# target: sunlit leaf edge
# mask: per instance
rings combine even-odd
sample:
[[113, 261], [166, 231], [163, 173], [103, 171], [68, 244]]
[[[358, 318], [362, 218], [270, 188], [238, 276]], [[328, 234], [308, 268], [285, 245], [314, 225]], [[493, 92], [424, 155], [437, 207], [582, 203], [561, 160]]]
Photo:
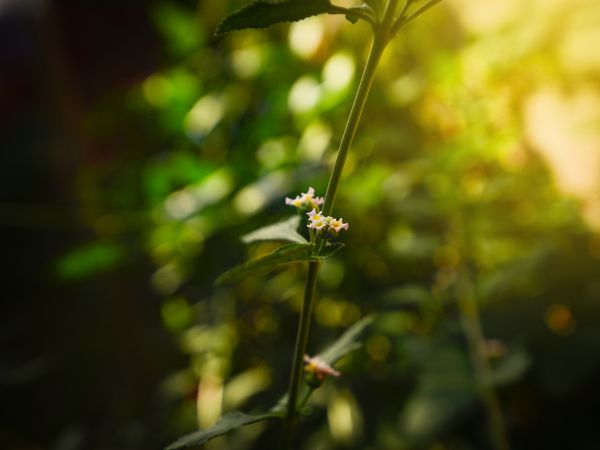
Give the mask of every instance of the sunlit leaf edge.
[[241, 239], [244, 243], [250, 243], [260, 241], [287, 241], [302, 244], [307, 244], [308, 242], [303, 236], [296, 231], [299, 225], [301, 220], [299, 216], [293, 216], [287, 219], [258, 229], [242, 236]]

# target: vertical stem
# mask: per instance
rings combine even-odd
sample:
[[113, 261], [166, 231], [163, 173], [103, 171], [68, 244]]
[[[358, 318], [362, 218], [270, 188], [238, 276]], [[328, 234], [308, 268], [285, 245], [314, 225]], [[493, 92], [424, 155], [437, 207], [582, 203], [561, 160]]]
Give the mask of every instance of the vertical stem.
[[494, 387], [490, 385], [492, 371], [488, 357], [485, 353], [485, 337], [481, 321], [475, 289], [470, 278], [466, 266], [459, 270], [459, 282], [458, 289], [461, 324], [467, 339], [476, 382], [488, 413], [491, 437], [496, 450], [510, 450], [504, 419], [498, 397]]
[[296, 411], [298, 391], [301, 379], [303, 362], [303, 357], [306, 351], [307, 343], [311, 320], [313, 302], [320, 262], [317, 261], [309, 263], [307, 277], [305, 287], [303, 304], [299, 322], [294, 355], [292, 365], [292, 369], [288, 393], [287, 408], [284, 424], [283, 444], [282, 448], [286, 449], [290, 448], [296, 415]]
[[323, 214], [327, 216], [331, 214], [341, 176], [347, 155], [353, 141], [372, 83], [377, 66], [384, 49], [387, 44], [387, 40], [380, 34], [376, 34], [373, 41], [368, 57], [351, 109], [340, 143], [336, 160], [327, 187], [323, 209]]
[[[389, 0], [386, 6], [383, 21], [374, 28], [375, 35], [354, 99], [339, 147], [337, 158], [328, 185], [322, 211], [324, 215], [330, 215], [332, 210], [345, 161], [353, 140], [372, 84], [377, 66], [383, 52], [389, 40], [393, 17], [398, 0]], [[306, 348], [319, 266], [319, 262], [310, 262], [309, 264], [305, 288], [303, 305], [300, 317], [295, 349], [293, 359], [286, 414], [284, 419], [283, 450], [291, 449], [293, 435], [294, 423], [296, 418], [298, 389], [301, 381], [303, 356], [306, 352]], [[318, 250], [323, 243], [318, 238], [315, 245]]]

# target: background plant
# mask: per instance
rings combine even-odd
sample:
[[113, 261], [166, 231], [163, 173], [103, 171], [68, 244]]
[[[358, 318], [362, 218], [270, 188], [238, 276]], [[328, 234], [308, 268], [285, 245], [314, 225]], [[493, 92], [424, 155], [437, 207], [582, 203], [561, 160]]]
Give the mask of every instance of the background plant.
[[[324, 193], [325, 166], [335, 147], [332, 134], [343, 127], [338, 109], [348, 108], [348, 85], [334, 80], [332, 67], [355, 67], [366, 27], [333, 17], [214, 41], [210, 34], [225, 12], [243, 4], [178, 4], [150, 6], [145, 15], [114, 12], [134, 24], [155, 16], [162, 45], [134, 58], [117, 59], [137, 40], [106, 41], [112, 37], [68, 41], [80, 86], [84, 89], [83, 128], [94, 149], [78, 143], [70, 127], [55, 128], [56, 105], [11, 111], [5, 142], [13, 148], [2, 167], [5, 198], [26, 204], [3, 206], [7, 259], [13, 261], [5, 298], [13, 298], [3, 318], [3, 430], [31, 441], [56, 445], [67, 436], [79, 436], [87, 448], [152, 448], [217, 419], [213, 413], [238, 408], [249, 412], [277, 401], [289, 361], [280, 357], [282, 345], [291, 349], [302, 280], [294, 270], [263, 281], [247, 281], [232, 290], [211, 288], [215, 276], [247, 257], [238, 237], [287, 212], [280, 199], [312, 186]], [[344, 364], [345, 377], [325, 388], [328, 394], [316, 399], [326, 409], [304, 424], [302, 446], [400, 448], [484, 448], [487, 442], [450, 284], [457, 267], [457, 230], [468, 227], [471, 243], [468, 257], [471, 279], [477, 280], [486, 335], [500, 339], [513, 351], [521, 347], [525, 370], [504, 371], [500, 393], [514, 448], [584, 448], [596, 445], [593, 405], [596, 398], [597, 243], [588, 223], [591, 195], [568, 186], [563, 172], [577, 160], [575, 149], [560, 168], [540, 151], [565, 140], [577, 149], [583, 144], [572, 136], [594, 135], [593, 101], [598, 70], [588, 42], [593, 42], [597, 6], [587, 3], [508, 2], [491, 14], [492, 2], [449, 2], [429, 13], [385, 55], [355, 148], [350, 155], [335, 214], [372, 219], [354, 221], [347, 242], [354, 252], [330, 258], [323, 268], [321, 306], [317, 308], [313, 343], [330, 342], [362, 315], [385, 307], [389, 318], [374, 326], [364, 348]], [[277, 437], [268, 429], [256, 440], [259, 424], [212, 446], [262, 447]], [[77, 15], [77, 27], [58, 28], [70, 37], [94, 34], [88, 15]], [[187, 115], [201, 99], [197, 111], [210, 110], [212, 119], [193, 129]], [[5, 375], [41, 357], [46, 364], [15, 379]], [[317, 29], [313, 50], [300, 47], [293, 35], [306, 35]], [[580, 201], [561, 192], [566, 189], [585, 198], [586, 221], [580, 219]], [[119, 68], [138, 61], [146, 63], [133, 77]], [[61, 23], [74, 23], [72, 9], [59, 9]], [[59, 284], [51, 266], [71, 282]], [[264, 247], [249, 249], [250, 257], [270, 250]], [[74, 148], [67, 165], [61, 152]], [[318, 99], [300, 104], [291, 97]], [[74, 42], [88, 44], [83, 55]], [[161, 331], [160, 316], [172, 334]], [[74, 244], [78, 249], [58, 260]], [[108, 42], [101, 53], [95, 42]]]

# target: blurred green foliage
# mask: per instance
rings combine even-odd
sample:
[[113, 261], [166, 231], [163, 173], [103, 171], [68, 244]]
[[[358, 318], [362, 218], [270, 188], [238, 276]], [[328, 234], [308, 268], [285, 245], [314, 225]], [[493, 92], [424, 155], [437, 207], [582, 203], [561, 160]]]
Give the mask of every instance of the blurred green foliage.
[[[587, 199], [571, 195], [554, 182], [561, 171], [541, 153], [527, 130], [542, 119], [525, 114], [529, 98], [547, 85], [576, 89], [580, 84], [598, 89], [598, 67], [592, 64], [584, 71], [572, 70], [562, 42], [576, 32], [579, 15], [600, 13], [594, 1], [582, 1], [573, 9], [568, 2], [487, 2], [490, 13], [468, 2], [447, 2], [407, 28], [387, 50], [344, 174], [334, 213], [351, 223], [344, 249], [324, 263], [310, 346], [313, 352], [368, 313], [378, 315], [362, 350], [341, 362], [342, 377], [317, 391], [314, 416], [301, 424], [298, 449], [491, 449], [460, 319], [456, 281], [467, 273], [480, 308], [494, 369], [493, 384], [497, 387], [514, 449], [593, 448], [598, 445], [597, 412], [582, 399], [599, 400], [594, 381], [600, 370], [600, 283], [600, 241], [591, 221], [580, 213]], [[62, 258], [57, 268], [64, 279], [89, 276], [114, 264], [148, 259], [155, 269], [149, 282], [162, 297], [162, 320], [190, 362], [165, 380], [161, 389], [175, 410], [166, 432], [172, 437], [210, 425], [229, 410], [264, 411], [285, 392], [302, 289], [302, 266], [268, 276], [248, 278], [235, 287], [213, 287], [216, 276], [247, 258], [261, 256], [274, 247], [257, 242], [246, 248], [238, 237], [291, 214], [283, 200], [313, 185], [322, 196], [366, 47], [367, 24], [349, 25], [342, 17], [312, 18], [300, 23], [213, 37], [213, 30], [223, 14], [242, 2], [202, 2], [195, 8], [167, 2], [153, 4], [152, 17], [165, 42], [162, 65], [135, 87], [99, 102], [90, 120], [92, 129], [108, 133], [127, 122], [125, 141], [131, 144], [110, 167], [95, 166], [80, 174], [80, 199], [98, 239]], [[258, 424], [208, 444], [210, 449], [270, 448], [277, 431]]]

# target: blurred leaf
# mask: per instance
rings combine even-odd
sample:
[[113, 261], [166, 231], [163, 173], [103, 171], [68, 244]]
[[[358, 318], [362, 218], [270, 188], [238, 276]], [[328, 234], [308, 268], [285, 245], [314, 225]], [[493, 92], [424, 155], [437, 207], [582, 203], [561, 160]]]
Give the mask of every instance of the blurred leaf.
[[249, 243], [259, 241], [288, 241], [306, 245], [308, 242], [305, 238], [296, 231], [297, 230], [301, 220], [299, 216], [294, 216], [290, 218], [275, 224], [269, 225], [242, 236], [241, 240], [245, 243]]
[[124, 253], [119, 245], [111, 243], [96, 242], [79, 248], [72, 251], [66, 255], [58, 262], [57, 269], [58, 274], [61, 278], [68, 279], [81, 279], [111, 268], [123, 260]]
[[284, 246], [280, 247], [270, 254], [263, 257], [248, 261], [227, 271], [217, 278], [215, 284], [220, 285], [238, 281], [248, 276], [264, 274], [285, 266], [296, 263], [306, 261], [315, 261], [320, 259], [313, 255], [313, 244], [289, 244]]
[[214, 284], [219, 285], [233, 283], [251, 275], [261, 275], [286, 266], [292, 264], [305, 261], [319, 261], [331, 256], [346, 245], [339, 243], [332, 244], [323, 248], [317, 256], [313, 252], [314, 248], [313, 244], [308, 243], [304, 244], [294, 244], [283, 245], [270, 254], [247, 262], [237, 266], [227, 271], [217, 278]]
[[227, 16], [217, 27], [216, 34], [218, 35], [237, 30], [249, 28], [266, 28], [277, 23], [298, 21], [316, 15], [326, 13], [333, 14], [348, 13], [347, 9], [332, 5], [328, 0], [291, 0], [282, 2], [256, 1]]
[[354, 324], [337, 340], [320, 353], [320, 357], [326, 362], [331, 365], [353, 351], [361, 347], [359, 340], [364, 332], [374, 321], [374, 316], [367, 316]]
[[224, 415], [214, 426], [204, 430], [200, 430], [182, 437], [167, 447], [166, 450], [175, 450], [179, 449], [197, 447], [201, 446], [210, 440], [242, 427], [248, 425], [261, 421], [274, 418], [280, 418], [281, 414], [276, 412], [272, 412], [259, 415], [250, 415], [235, 411]]
[[511, 352], [499, 361], [499, 363], [494, 368], [490, 377], [487, 381], [489, 385], [496, 386], [508, 384], [517, 380], [527, 371], [531, 364], [531, 360], [526, 351], [522, 349], [519, 349]]
[[187, 10], [171, 2], [163, 2], [155, 6], [154, 11], [154, 20], [169, 46], [169, 50], [174, 54], [180, 56], [185, 55], [199, 48], [203, 42], [203, 31], [201, 27], [201, 23], [194, 15], [191, 10]]

